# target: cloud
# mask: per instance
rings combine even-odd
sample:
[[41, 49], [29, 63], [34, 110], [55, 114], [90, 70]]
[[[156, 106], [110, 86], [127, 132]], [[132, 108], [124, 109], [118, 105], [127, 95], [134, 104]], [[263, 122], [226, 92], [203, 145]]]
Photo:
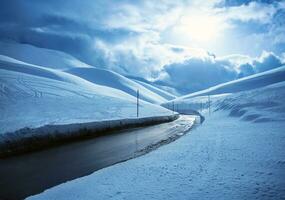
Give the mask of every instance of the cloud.
[[237, 66], [238, 72], [239, 70], [238, 78], [245, 77], [253, 74], [262, 72], [267, 71], [272, 69], [277, 68], [285, 64], [285, 61], [280, 57], [276, 55], [272, 52], [268, 52], [264, 51], [260, 56], [260, 57], [253, 59], [250, 61], [244, 63]]
[[167, 65], [164, 68], [166, 74], [167, 75], [163, 77], [163, 81], [175, 86], [180, 92], [185, 93], [193, 92], [207, 88], [211, 86], [215, 85], [235, 79], [238, 73], [231, 66], [231, 62], [224, 60], [215, 60], [212, 56], [208, 56], [203, 58], [191, 58], [181, 63], [175, 63]]
[[284, 65], [284, 63], [281, 59], [281, 58], [276, 55], [272, 52], [263, 52], [261, 56], [257, 59], [252, 62], [252, 65], [256, 72], [262, 72], [279, 67], [283, 65]]
[[[0, 10], [0, 40], [10, 40], [21, 43], [27, 43], [38, 47], [47, 48], [63, 51], [72, 55], [89, 64], [99, 67], [104, 67], [112, 69], [119, 72], [152, 77], [161, 67], [177, 57], [181, 57], [178, 52], [172, 51], [170, 47], [159, 42], [159, 31], [165, 28], [171, 23], [171, 19], [175, 20], [177, 16], [177, 4], [170, 1], [165, 1], [161, 4], [154, 3], [153, 1], [133, 1], [123, 0], [119, 2], [110, 0], [95, 2], [91, 0], [87, 0], [83, 3], [78, 0], [71, 0], [67, 2], [62, 0], [57, 1], [53, 0], [48, 2], [29, 0], [31, 1], [20, 1], [16, 3], [9, 1], [2, 3]], [[163, 19], [167, 16], [168, 20]]]
[[[16, 2], [12, 1], [4, 1], [0, 8], [0, 40], [11, 40], [21, 43], [27, 43], [38, 47], [54, 49], [68, 53], [85, 62], [94, 66], [108, 68], [118, 72], [153, 79], [164, 76], [169, 82], [182, 86], [186, 81], [188, 76], [205, 74], [205, 78], [199, 85], [198, 80], [194, 88], [200, 88], [232, 79], [241, 71], [244, 73], [239, 76], [244, 76], [251, 73], [249, 66], [236, 67], [246, 63], [256, 70], [266, 69], [266, 67], [260, 67], [264, 60], [256, 60], [255, 66], [250, 57], [237, 54], [252, 54], [257, 57], [263, 49], [281, 54], [285, 49], [284, 40], [284, 3], [266, 3], [262, 1], [255, 2], [245, 1], [231, 1], [232, 5], [228, 2], [223, 6], [216, 7], [222, 0], [209, 1], [191, 0], [174, 1], [170, 0], [163, 0], [159, 3], [151, 0], [140, 0], [136, 1], [126, 0], [117, 1], [113, 0], [98, 1], [88, 0], [83, 1], [77, 0], [64, 1], [60, 0], [39, 1], [35, 0], [20, 0]], [[208, 50], [218, 55], [235, 54], [235, 56], [214, 59], [213, 56], [207, 55]], [[208, 41], [202, 45], [195, 42], [200, 36]], [[183, 78], [177, 81], [175, 73]], [[210, 73], [214, 73], [219, 78], [211, 77]], [[225, 53], [220, 53], [222, 48]], [[267, 41], [273, 41], [269, 45]], [[210, 78], [214, 80], [206, 81]]]
[[247, 5], [242, 5], [238, 7], [231, 7], [225, 10], [225, 12], [226, 18], [230, 19], [234, 19], [247, 22], [248, 21], [257, 21], [261, 23], [269, 23], [277, 10], [275, 6], [273, 5], [264, 4], [255, 2], [252, 2]]
[[164, 66], [164, 75], [160, 77], [159, 81], [166, 83], [175, 87], [180, 93], [185, 94], [201, 90], [215, 85], [258, 73], [279, 67], [285, 64], [283, 60], [272, 52], [263, 52], [259, 57], [253, 59], [247, 56], [239, 55], [231, 55], [224, 57], [216, 58], [209, 54], [204, 57], [193, 57], [188, 59], [183, 62], [174, 63]]
[[277, 68], [285, 64], [285, 61], [283, 57], [278, 56], [272, 52], [263, 51], [261, 55], [259, 57], [255, 58], [241, 59], [242, 60], [236, 59], [231, 59], [231, 57], [226, 57], [224, 58], [229, 58], [229, 61], [232, 62], [233, 67], [237, 70], [238, 74], [238, 78], [246, 77], [247, 76], [266, 71], [276, 68]]
[[239, 71], [238, 78], [242, 78], [247, 76], [255, 74], [255, 72], [254, 68], [251, 64], [247, 63], [239, 65]]

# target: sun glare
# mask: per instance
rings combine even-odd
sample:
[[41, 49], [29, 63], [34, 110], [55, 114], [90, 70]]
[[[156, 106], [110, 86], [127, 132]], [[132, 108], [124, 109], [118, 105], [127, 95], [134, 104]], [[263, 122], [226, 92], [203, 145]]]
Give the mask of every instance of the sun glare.
[[212, 40], [213, 40], [218, 36], [220, 29], [219, 25], [220, 26], [218, 18], [214, 16], [185, 16], [180, 19], [180, 21], [176, 27], [174, 27], [174, 32], [179, 35], [183, 37], [187, 37], [187, 38], [192, 40], [193, 41], [202, 42], [206, 42]]

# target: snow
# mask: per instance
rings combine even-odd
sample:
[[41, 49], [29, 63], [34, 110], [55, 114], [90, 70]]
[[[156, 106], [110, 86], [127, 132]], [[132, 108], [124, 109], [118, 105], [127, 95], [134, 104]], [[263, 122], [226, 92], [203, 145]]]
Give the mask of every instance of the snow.
[[[106, 120], [115, 119], [132, 118], [136, 118], [136, 98], [120, 90], [95, 84], [76, 76], [57, 70], [47, 68], [25, 63], [5, 56], [0, 56], [0, 113], [0, 134], [3, 138], [7, 132], [12, 132], [21, 128], [28, 127], [33, 128], [49, 124], [60, 124], [79, 123]], [[140, 102], [140, 117], [171, 115], [173, 113], [157, 105], [153, 105], [142, 100]]]
[[176, 98], [176, 96], [170, 93], [159, 88], [145, 82], [144, 82], [137, 80], [133, 80], [136, 82], [148, 89], [163, 97], [168, 100], [172, 100], [172, 99]]
[[[59, 51], [49, 49], [41, 48], [36, 47], [28, 44], [23, 44], [7, 42], [0, 42], [0, 53], [1, 60], [13, 59], [13, 62], [22, 62], [26, 64], [30, 64], [36, 66], [53, 69], [59, 71], [64, 71], [72, 74], [87, 80], [93, 83], [114, 88], [121, 90], [135, 97], [138, 88], [140, 90], [140, 94], [142, 99], [151, 103], [161, 104], [162, 103], [175, 98], [176, 97], [155, 87], [148, 87], [136, 82], [110, 70], [93, 67], [81, 61], [66, 53]], [[7, 66], [6, 68], [11, 68], [11, 66]]]
[[[252, 90], [243, 91], [238, 93], [211, 96], [211, 113], [208, 115], [208, 108], [205, 104], [202, 111], [206, 118], [205, 122], [181, 138], [172, 143], [141, 157], [97, 171], [88, 176], [59, 185], [31, 198], [27, 198], [31, 200], [46, 199], [166, 199], [203, 199], [285, 199], [285, 153], [284, 149], [285, 141], [285, 107], [283, 101], [285, 97], [285, 81]], [[208, 97], [204, 96], [176, 101], [177, 104], [195, 105], [199, 102], [207, 101]]]
[[138, 89], [140, 92], [140, 96], [142, 99], [151, 103], [155, 103], [159, 104], [167, 101], [162, 92], [158, 93], [157, 92], [158, 88], [157, 90], [151, 89], [145, 87], [141, 84], [135, 82], [115, 72], [110, 71], [105, 69], [93, 68], [73, 68], [66, 71], [66, 72], [70, 73], [96, 84], [102, 85], [118, 89], [123, 91], [135, 97]]
[[285, 81], [285, 66], [281, 66], [283, 67], [276, 68], [272, 70], [267, 71], [253, 75], [243, 78], [228, 82], [200, 91], [183, 96], [178, 98], [179, 99], [184, 99], [191, 98], [196, 96], [220, 94], [238, 92], [262, 87], [283, 81]]
[[40, 48], [27, 44], [23, 44], [8, 42], [2, 42], [1, 40], [0, 45], [0, 54], [11, 57], [15, 59], [20, 60], [24, 62], [36, 65], [38, 65], [50, 68], [63, 70], [68, 69], [75, 67], [83, 67], [87, 68], [92, 67], [87, 64], [82, 62], [74, 57], [63, 52], [44, 48]]

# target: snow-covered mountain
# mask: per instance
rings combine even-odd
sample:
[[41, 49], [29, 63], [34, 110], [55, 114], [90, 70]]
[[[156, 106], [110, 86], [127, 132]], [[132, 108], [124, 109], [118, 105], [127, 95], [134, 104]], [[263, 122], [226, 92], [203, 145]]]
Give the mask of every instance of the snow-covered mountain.
[[[79, 77], [68, 73], [35, 65], [30, 64], [10, 58], [6, 56], [0, 56], [0, 110], [1, 114], [0, 119], [0, 133], [10, 132], [25, 127], [36, 127], [48, 124], [62, 124], [86, 122], [104, 120], [136, 117], [136, 98], [120, 90], [113, 88], [95, 84]], [[150, 116], [167, 115], [172, 113], [167, 110], [157, 105], [151, 104], [141, 100], [140, 105], [141, 117]]]

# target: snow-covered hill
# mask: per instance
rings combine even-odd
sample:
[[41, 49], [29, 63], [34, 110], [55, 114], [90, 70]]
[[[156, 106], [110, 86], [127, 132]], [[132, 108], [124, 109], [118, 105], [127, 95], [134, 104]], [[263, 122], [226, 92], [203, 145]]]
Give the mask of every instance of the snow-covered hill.
[[[10, 132], [25, 127], [36, 127], [48, 124], [62, 124], [86, 122], [112, 119], [129, 118], [136, 117], [136, 99], [132, 96], [122, 91], [112, 88], [95, 84], [81, 78], [65, 72], [29, 64], [4, 56], [0, 56], [0, 93], [1, 97], [0, 102], [0, 126], [1, 128], [0, 133]], [[141, 116], [155, 116], [172, 114], [169, 111], [157, 105], [154, 105], [141, 100]]]
[[158, 89], [156, 90], [147, 88], [141, 84], [135, 82], [119, 74], [105, 69], [93, 68], [73, 68], [66, 71], [66, 72], [70, 73], [96, 84], [101, 85], [102, 85], [114, 88], [121, 90], [135, 97], [138, 89], [140, 93], [140, 97], [144, 100], [153, 103], [161, 103], [171, 99], [171, 96], [166, 96], [165, 93], [159, 91], [162, 91]]
[[84, 63], [77, 59], [63, 52], [49, 49], [41, 48], [36, 47], [28, 44], [23, 44], [7, 42], [0, 42], [0, 53], [1, 55], [5, 55], [18, 60], [28, 63], [46, 67], [56, 69], [62, 70], [71, 68], [76, 67], [83, 67], [87, 68], [92, 67], [85, 63]]
[[222, 110], [226, 110], [230, 117], [237, 117], [245, 121], [261, 122], [276, 121], [285, 121], [285, 106], [283, 102], [285, 95], [285, 66], [278, 68], [251, 76], [215, 86], [205, 90], [180, 97], [170, 102], [163, 104], [166, 107], [172, 108], [173, 104], [175, 109], [180, 112], [188, 112], [192, 110], [198, 111], [203, 115], [205, 115]]
[[143, 85], [112, 71], [93, 67], [87, 64], [80, 61], [72, 56], [62, 52], [54, 50], [41, 48], [26, 44], [10, 43], [0, 42], [0, 54], [2, 54], [21, 61], [43, 67], [67, 72], [75, 75], [96, 84], [110, 87], [118, 89], [123, 91], [135, 97], [138, 89], [140, 90], [140, 97], [144, 100], [153, 103], [159, 104], [176, 97], [160, 89], [154, 87], [150, 87]]
[[248, 90], [259, 88], [265, 86], [283, 81], [285, 81], [285, 66], [283, 66], [278, 68], [261, 73], [260, 73], [243, 78], [225, 83], [200, 91], [183, 96], [178, 98], [177, 100], [179, 100], [191, 98], [196, 96], [211, 95], [217, 94], [232, 93]]
[[148, 89], [154, 92], [164, 98], [168, 100], [172, 100], [172, 99], [176, 98], [176, 96], [166, 91], [152, 85], [148, 83], [142, 81], [136, 80], [134, 81], [136, 82]]

